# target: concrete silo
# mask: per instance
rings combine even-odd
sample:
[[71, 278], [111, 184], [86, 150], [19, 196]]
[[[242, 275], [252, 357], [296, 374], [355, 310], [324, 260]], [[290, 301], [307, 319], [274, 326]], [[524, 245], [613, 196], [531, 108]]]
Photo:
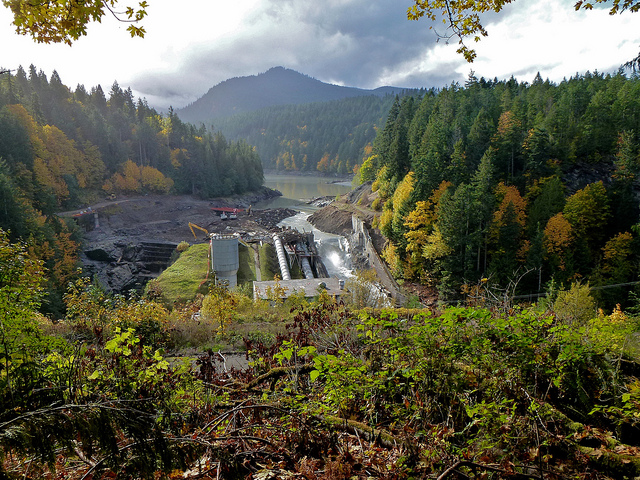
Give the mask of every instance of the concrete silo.
[[216, 277], [218, 282], [224, 282], [228, 284], [228, 288], [234, 288], [237, 284], [237, 272], [239, 268], [238, 237], [234, 235], [211, 235], [211, 247], [212, 269]]

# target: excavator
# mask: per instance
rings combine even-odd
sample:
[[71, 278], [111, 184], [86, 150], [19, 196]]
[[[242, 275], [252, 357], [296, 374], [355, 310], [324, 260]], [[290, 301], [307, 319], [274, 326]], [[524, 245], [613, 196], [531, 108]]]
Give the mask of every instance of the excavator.
[[[211, 234], [204, 228], [198, 225], [197, 225], [190, 222], [188, 224], [193, 234], [195, 239], [197, 240], [197, 236], [194, 230], [194, 228], [198, 229], [202, 231], [210, 238]], [[249, 247], [249, 245], [244, 241], [241, 238], [238, 234], [236, 234], [238, 238], [238, 242], [243, 245], [247, 247]]]
[[197, 240], [197, 236], [194, 230], [194, 228], [196, 228], [204, 232], [207, 236], [208, 237], [210, 237], [210, 233], [204, 228], [190, 222], [189, 223], [189, 228], [190, 228], [195, 239]]

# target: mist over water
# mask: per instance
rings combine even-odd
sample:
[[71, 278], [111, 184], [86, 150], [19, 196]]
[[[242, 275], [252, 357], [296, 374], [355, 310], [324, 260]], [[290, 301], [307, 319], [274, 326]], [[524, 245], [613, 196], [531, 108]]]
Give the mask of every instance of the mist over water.
[[253, 206], [257, 209], [270, 208], [291, 208], [303, 211], [313, 212], [318, 208], [304, 203], [312, 199], [325, 196], [334, 197], [348, 192], [352, 189], [349, 181], [345, 181], [337, 183], [332, 183], [333, 179], [329, 177], [284, 175], [278, 175], [266, 174], [264, 184], [266, 187], [280, 191], [284, 195], [260, 203]]

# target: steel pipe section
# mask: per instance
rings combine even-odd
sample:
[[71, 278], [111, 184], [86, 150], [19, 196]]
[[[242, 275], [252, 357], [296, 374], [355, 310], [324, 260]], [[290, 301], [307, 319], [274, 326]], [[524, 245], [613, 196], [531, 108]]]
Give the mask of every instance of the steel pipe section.
[[291, 277], [286, 256], [286, 255], [282, 241], [277, 234], [273, 234], [273, 238], [275, 246], [282, 277], [282, 280], [291, 280]]

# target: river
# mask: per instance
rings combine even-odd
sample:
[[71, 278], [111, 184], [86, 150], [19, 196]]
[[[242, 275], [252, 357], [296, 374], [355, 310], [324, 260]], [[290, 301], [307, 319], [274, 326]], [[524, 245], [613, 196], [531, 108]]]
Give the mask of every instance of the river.
[[346, 193], [351, 190], [351, 185], [348, 180], [332, 184], [333, 179], [329, 177], [313, 176], [279, 175], [267, 174], [265, 178], [265, 186], [279, 191], [284, 195], [255, 205], [255, 209], [272, 208], [291, 208], [298, 211], [299, 213], [282, 221], [279, 225], [293, 228], [301, 232], [313, 232], [317, 248], [330, 276], [345, 279], [353, 275], [351, 257], [348, 248], [348, 242], [344, 237], [323, 232], [317, 229], [307, 221], [308, 216], [319, 208], [305, 203], [312, 199], [323, 196], [334, 196]]

